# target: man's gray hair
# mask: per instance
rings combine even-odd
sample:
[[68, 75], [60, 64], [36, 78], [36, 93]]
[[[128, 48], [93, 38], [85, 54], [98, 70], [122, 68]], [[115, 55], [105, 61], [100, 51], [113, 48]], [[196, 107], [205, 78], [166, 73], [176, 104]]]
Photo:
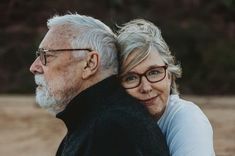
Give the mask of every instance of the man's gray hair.
[[[137, 19], [131, 21], [127, 23], [122, 27], [120, 29], [118, 33], [118, 41], [120, 48], [119, 62], [120, 66], [120, 75], [123, 75], [144, 60], [149, 54], [151, 50], [151, 49], [155, 48], [160, 55], [164, 62], [164, 63], [168, 65], [168, 70], [170, 73], [172, 78], [171, 87], [171, 94], [179, 94], [176, 83], [176, 78], [182, 77], [181, 76], [182, 71], [180, 65], [176, 64], [176, 62], [174, 56], [172, 56], [171, 51], [170, 51], [168, 46], [164, 40], [161, 35], [161, 32], [157, 26], [150, 22], [142, 19]], [[135, 52], [136, 56], [132, 59], [130, 63], [124, 66], [124, 63], [132, 52]]]
[[[117, 73], [118, 64], [117, 59], [117, 40], [116, 36], [109, 27], [100, 21], [94, 18], [88, 16], [76, 14], [69, 14], [62, 16], [57, 16], [57, 15], [48, 20], [47, 25], [50, 30], [51, 27], [58, 26], [68, 26], [72, 29], [71, 41], [70, 41], [72, 48], [89, 48], [89, 49], [97, 51], [100, 55], [101, 61], [101, 68], [106, 69], [112, 69], [114, 73]], [[85, 55], [85, 51], [81, 52], [73, 52], [74, 57], [79, 57], [79, 58]]]

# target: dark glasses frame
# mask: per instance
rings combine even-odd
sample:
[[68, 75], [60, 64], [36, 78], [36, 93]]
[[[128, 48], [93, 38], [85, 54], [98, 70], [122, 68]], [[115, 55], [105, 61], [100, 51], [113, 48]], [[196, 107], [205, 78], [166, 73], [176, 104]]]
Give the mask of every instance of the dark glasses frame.
[[[167, 63], [166, 65], [161, 66], [157, 66], [153, 68], [148, 69], [148, 70], [141, 74], [137, 73], [133, 73], [135, 74], [139, 77], [138, 81], [139, 80], [137, 84], [136, 82], [136, 85], [129, 87], [128, 87], [124, 85], [123, 86], [123, 88], [128, 89], [132, 89], [138, 87], [141, 83], [142, 77], [144, 76], [147, 80], [148, 82], [152, 83], [156, 83], [162, 81], [166, 76], [166, 71], [168, 67]], [[158, 68], [163, 68], [164, 70], [164, 76], [160, 79], [155, 81], [151, 81], [146, 74], [151, 70], [156, 69]], [[123, 75], [120, 79], [121, 83], [123, 84], [122, 82], [122, 78], [124, 77]]]
[[92, 51], [94, 50], [87, 48], [70, 49], [49, 49], [39, 48], [36, 52], [36, 58], [38, 58], [39, 56], [41, 63], [42, 61], [42, 64], [46, 66], [47, 62], [47, 57], [46, 53], [49, 52], [59, 52], [74, 51], [80, 51], [82, 50], [91, 52]]

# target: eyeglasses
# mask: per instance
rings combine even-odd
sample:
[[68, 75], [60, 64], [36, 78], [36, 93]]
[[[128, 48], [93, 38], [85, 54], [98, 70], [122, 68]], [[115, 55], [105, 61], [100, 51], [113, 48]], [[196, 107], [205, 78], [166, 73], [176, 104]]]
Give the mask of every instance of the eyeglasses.
[[47, 59], [48, 55], [47, 52], [59, 52], [74, 51], [80, 51], [82, 50], [92, 52], [90, 51], [94, 51], [92, 50], [87, 48], [81, 49], [47, 49], [39, 48], [36, 52], [36, 58], [39, 57], [41, 62], [42, 62], [43, 65], [46, 65], [47, 63]]
[[141, 83], [142, 78], [143, 76], [151, 83], [155, 83], [160, 81], [164, 79], [166, 75], [166, 70], [168, 66], [169, 65], [163, 65], [165, 66], [161, 66], [153, 67], [144, 72], [145, 73], [139, 74], [134, 72], [130, 72], [125, 75], [121, 77], [121, 82], [122, 86], [126, 89], [130, 89], [138, 87]]

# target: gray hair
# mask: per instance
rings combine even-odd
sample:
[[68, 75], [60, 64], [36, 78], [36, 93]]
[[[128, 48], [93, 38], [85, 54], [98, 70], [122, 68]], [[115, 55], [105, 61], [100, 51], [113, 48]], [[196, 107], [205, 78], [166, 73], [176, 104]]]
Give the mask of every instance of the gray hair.
[[[119, 59], [120, 69], [119, 73], [121, 76], [133, 68], [145, 59], [150, 53], [151, 49], [155, 48], [160, 55], [164, 62], [164, 63], [168, 65], [168, 70], [171, 75], [172, 79], [171, 86], [171, 94], [179, 94], [176, 83], [176, 78], [182, 77], [181, 76], [182, 71], [179, 64], [176, 64], [175, 58], [171, 53], [168, 46], [164, 40], [161, 35], [161, 32], [157, 26], [150, 22], [142, 19], [137, 19], [131, 21], [127, 23], [122, 27], [120, 27], [120, 29], [118, 33], [118, 41], [120, 50]], [[124, 65], [124, 63], [133, 51], [134, 53], [135, 51], [136, 57], [131, 60], [130, 63]]]
[[[57, 15], [48, 20], [47, 25], [49, 29], [52, 27], [57, 26], [61, 26], [65, 25], [70, 27], [72, 31], [72, 35], [70, 37], [70, 41], [72, 48], [88, 48], [94, 50], [95, 50], [100, 54], [101, 62], [101, 68], [106, 69], [112, 69], [113, 73], [117, 73], [118, 66], [117, 57], [117, 40], [116, 36], [109, 27], [100, 21], [91, 17], [74, 13], [76, 14], [68, 14], [63, 16], [59, 16]], [[74, 52], [73, 55], [76, 57], [80, 58], [85, 55], [85, 51], [78, 53]]]

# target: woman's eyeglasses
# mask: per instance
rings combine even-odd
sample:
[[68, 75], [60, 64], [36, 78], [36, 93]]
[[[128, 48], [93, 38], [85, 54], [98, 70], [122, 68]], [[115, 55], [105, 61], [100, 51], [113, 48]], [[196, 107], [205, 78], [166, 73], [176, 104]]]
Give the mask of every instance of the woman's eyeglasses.
[[165, 65], [163, 66], [159, 66], [148, 69], [148, 70], [141, 74], [133, 72], [130, 72], [125, 75], [121, 77], [121, 82], [122, 86], [126, 89], [130, 89], [138, 87], [141, 83], [141, 80], [143, 76], [151, 83], [155, 83], [160, 81], [164, 79], [166, 75], [166, 70], [168, 66], [169, 65]]

